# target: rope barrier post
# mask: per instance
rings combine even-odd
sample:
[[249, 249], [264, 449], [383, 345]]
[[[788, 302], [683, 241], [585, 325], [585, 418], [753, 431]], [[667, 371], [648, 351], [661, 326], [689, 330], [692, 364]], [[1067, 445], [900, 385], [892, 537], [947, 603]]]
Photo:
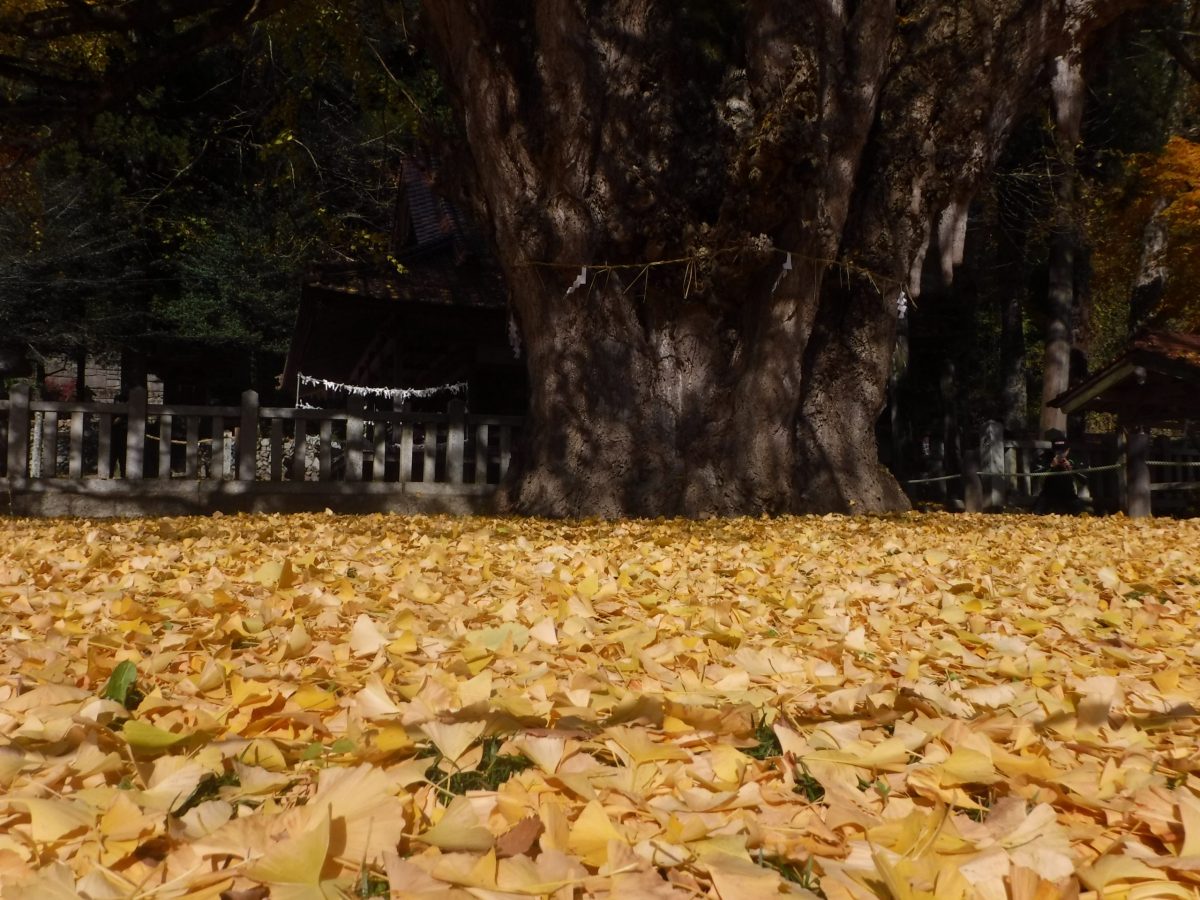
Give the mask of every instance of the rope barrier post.
[[[961, 472], [961, 435], [959, 431], [957, 408], [956, 368], [952, 359], [945, 359], [939, 379], [939, 388], [943, 415], [942, 432], [942, 473], [951, 471], [953, 467], [959, 467]], [[943, 503], [948, 509], [952, 501], [948, 483], [943, 483]]]
[[1128, 433], [1126, 428], [1118, 428], [1116, 435], [1117, 492], [1117, 505], [1120, 510], [1128, 510]]
[[1127, 515], [1133, 518], [1147, 517], [1152, 515], [1151, 502], [1151, 484], [1147, 457], [1150, 441], [1149, 435], [1139, 430], [1130, 433], [1128, 437], [1128, 462], [1127, 466], [1128, 496]]
[[984, 471], [992, 474], [988, 480], [988, 490], [985, 497], [985, 508], [991, 510], [1003, 510], [1007, 502], [1007, 494], [1008, 479], [993, 473], [1005, 473], [1004, 427], [1002, 422], [990, 419], [986, 424], [980, 447], [981, 465]]
[[974, 513], [982, 512], [984, 507], [982, 483], [979, 472], [979, 451], [973, 447], [968, 447], [963, 454], [963, 464], [964, 500], [965, 512]]

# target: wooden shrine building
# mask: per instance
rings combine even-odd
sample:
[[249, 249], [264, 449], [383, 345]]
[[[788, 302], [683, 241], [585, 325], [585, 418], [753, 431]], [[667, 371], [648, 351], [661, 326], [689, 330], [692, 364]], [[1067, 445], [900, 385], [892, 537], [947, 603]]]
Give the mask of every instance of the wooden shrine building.
[[[1150, 515], [1152, 494], [1156, 513], [1195, 514], [1200, 478], [1200, 450], [1195, 444], [1196, 426], [1200, 421], [1200, 335], [1146, 331], [1133, 340], [1126, 352], [1102, 370], [1049, 402], [1069, 415], [1086, 412], [1106, 413], [1115, 416], [1118, 427], [1118, 451], [1124, 474], [1121, 487], [1124, 508], [1132, 516]], [[1157, 429], [1158, 435], [1152, 439], [1150, 429]]]
[[1109, 413], [1115, 415], [1120, 425], [1127, 428], [1177, 427], [1200, 422], [1200, 335], [1157, 332], [1147, 332], [1135, 339], [1126, 352], [1108, 366], [1051, 401], [1051, 405], [1071, 414], [1086, 412]]
[[[524, 363], [510, 328], [506, 288], [498, 265], [455, 207], [435, 192], [429, 170], [411, 159], [404, 166], [391, 269], [371, 272], [360, 268], [328, 269], [315, 273], [302, 290], [296, 324], [280, 386], [288, 394], [319, 405], [334, 402], [318, 390], [308, 398], [302, 376], [362, 387], [423, 388], [466, 382], [468, 409], [515, 416], [524, 412], [527, 394]], [[446, 403], [444, 398], [412, 401], [418, 408]]]

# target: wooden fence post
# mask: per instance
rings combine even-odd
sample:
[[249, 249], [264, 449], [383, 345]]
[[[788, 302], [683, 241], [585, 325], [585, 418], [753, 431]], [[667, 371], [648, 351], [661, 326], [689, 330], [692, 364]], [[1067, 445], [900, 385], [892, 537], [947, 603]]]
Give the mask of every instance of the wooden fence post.
[[332, 482], [333, 420], [326, 418], [320, 421], [319, 425], [318, 472], [318, 481], [323, 482]]
[[70, 447], [68, 475], [73, 480], [82, 478], [83, 470], [84, 414], [80, 412], [71, 413], [70, 424]]
[[99, 426], [97, 460], [97, 477], [103, 479], [111, 479], [114, 461], [113, 456], [112, 437], [114, 414], [110, 412], [102, 412], [99, 417]]
[[240, 426], [238, 438], [238, 481], [256, 481], [256, 467], [258, 444], [259, 397], [256, 391], [248, 390], [242, 393]]
[[475, 444], [475, 484], [488, 484], [489, 426], [485, 424], [481, 424], [476, 427]]
[[200, 417], [191, 414], [186, 420], [185, 468], [185, 477], [191, 479], [198, 478], [199, 474], [200, 426]]
[[9, 410], [7, 446], [7, 475], [12, 485], [22, 482], [28, 474], [28, 461], [30, 414], [29, 410], [30, 396], [30, 387], [26, 385], [18, 385], [9, 391]]
[[388, 444], [387, 423], [380, 418], [376, 416], [373, 426], [372, 481], [383, 482], [386, 476], [386, 463]]
[[307, 422], [303, 419], [296, 419], [294, 424], [293, 441], [293, 455], [291, 481], [302, 482], [306, 481], [307, 465]]
[[399, 482], [407, 483], [412, 481], [413, 468], [414, 426], [409, 422], [402, 422], [399, 427], [401, 431], [399, 455]]
[[969, 513], [977, 513], [983, 511], [983, 491], [979, 471], [979, 452], [974, 446], [968, 446], [962, 454], [962, 477], [964, 488], [964, 501], [965, 511]]
[[129, 390], [126, 439], [125, 479], [130, 480], [139, 480], [143, 478], [147, 409], [147, 390], [140, 386]]
[[454, 399], [448, 405], [449, 419], [447, 441], [446, 471], [447, 481], [451, 484], [463, 484], [464, 453], [465, 439], [465, 403], [459, 399]]
[[346, 428], [346, 437], [345, 458], [346, 462], [345, 475], [345, 481], [361, 481], [363, 477], [363, 459], [364, 455], [363, 444], [364, 429], [363, 412], [365, 408], [365, 397], [355, 395], [350, 398], [348, 406], [349, 412]]
[[58, 414], [54, 410], [41, 413], [40, 467], [37, 473], [38, 477], [45, 478], [54, 478], [57, 474], [58, 450]]
[[159, 463], [158, 478], [163, 479], [171, 479], [171, 468], [173, 421], [171, 414], [159, 413], [159, 428], [158, 432], [159, 438], [158, 457]]
[[[998, 473], [1005, 473], [1004, 427], [1002, 422], [990, 419], [986, 424], [980, 447], [981, 467], [985, 472]], [[985, 508], [991, 510], [1003, 510], [1006, 504], [1007, 484], [1008, 479], [1002, 474], [991, 476], [988, 480], [989, 489], [985, 497]]]
[[421, 482], [428, 484], [436, 483], [436, 461], [438, 441], [438, 422], [427, 422], [424, 428], [424, 434], [422, 468], [422, 475]]
[[1127, 514], [1132, 518], [1148, 517], [1152, 514], [1151, 499], [1151, 485], [1149, 468], [1146, 464], [1150, 438], [1144, 431], [1138, 430], [1130, 433], [1128, 437], [1128, 499]]

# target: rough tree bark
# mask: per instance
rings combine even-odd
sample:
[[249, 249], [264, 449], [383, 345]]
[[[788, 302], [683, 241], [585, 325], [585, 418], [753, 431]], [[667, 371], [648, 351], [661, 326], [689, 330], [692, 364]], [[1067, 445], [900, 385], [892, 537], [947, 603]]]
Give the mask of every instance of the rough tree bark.
[[[551, 515], [684, 515], [890, 510], [906, 507], [904, 493], [878, 462], [874, 428], [885, 399], [896, 326], [896, 297], [932, 238], [951, 260], [959, 252], [966, 207], [1048, 62], [1137, 0], [1000, 0], [982, 5], [931, 0], [794, 3], [781, 0], [710, 0], [684, 6], [660, 0], [425, 0], [425, 31], [465, 130], [459, 173], [492, 235], [524, 338], [532, 388], [525, 449], [506, 491], [517, 511]], [[569, 290], [586, 265], [587, 284]]]

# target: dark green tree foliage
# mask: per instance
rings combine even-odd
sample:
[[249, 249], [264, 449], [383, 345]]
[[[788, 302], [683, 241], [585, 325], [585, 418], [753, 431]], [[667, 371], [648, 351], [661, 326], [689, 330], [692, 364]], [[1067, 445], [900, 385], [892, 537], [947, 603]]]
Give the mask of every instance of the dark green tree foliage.
[[[201, 355], [205, 346], [259, 360], [255, 374], [261, 388], [269, 385], [289, 336], [300, 282], [306, 270], [321, 263], [387, 262], [398, 155], [411, 147], [422, 108], [436, 104], [436, 81], [414, 60], [399, 4], [295, 2], [274, 18], [245, 25], [212, 47], [177, 61], [168, 78], [153, 77], [106, 103], [109, 79], [126, 84], [156, 52], [140, 49], [159, 35], [153, 27], [133, 45], [109, 50], [128, 62], [68, 96], [92, 96], [101, 111], [67, 132], [60, 117], [31, 128], [30, 99], [45, 92], [33, 79], [0, 78], [8, 106], [0, 105], [0, 129], [8, 154], [0, 186], [7, 194], [0, 206], [0, 318], [10, 336], [43, 350], [124, 347], [151, 354], [177, 354], [184, 346]], [[161, 26], [176, 32], [187, 27], [175, 21]]]
[[8, 0], [0, 10], [0, 119], [6, 150], [38, 148], [74, 131], [103, 111], [120, 111], [176, 74], [181, 64], [242, 35], [246, 29], [285, 7], [287, 0], [15, 0]]

